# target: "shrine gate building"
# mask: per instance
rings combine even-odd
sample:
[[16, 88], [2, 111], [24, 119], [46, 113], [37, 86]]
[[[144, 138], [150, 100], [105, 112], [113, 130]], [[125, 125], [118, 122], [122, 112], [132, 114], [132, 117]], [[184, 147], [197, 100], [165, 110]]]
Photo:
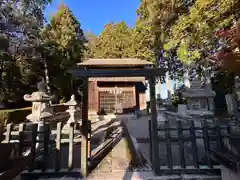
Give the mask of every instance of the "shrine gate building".
[[[89, 112], [94, 113], [100, 112], [103, 108], [105, 112], [110, 113], [124, 113], [133, 112], [134, 108], [138, 108], [141, 110], [146, 108], [146, 101], [145, 94], [146, 90], [145, 83], [145, 77], [94, 77], [89, 79], [89, 88], [88, 92], [89, 96], [88, 102]], [[145, 60], [128, 58], [126, 59], [87, 59], [81, 63], [78, 63], [78, 68], [93, 69], [116, 69], [116, 71], [120, 69], [142, 69], [147, 67], [152, 66], [152, 63]]]

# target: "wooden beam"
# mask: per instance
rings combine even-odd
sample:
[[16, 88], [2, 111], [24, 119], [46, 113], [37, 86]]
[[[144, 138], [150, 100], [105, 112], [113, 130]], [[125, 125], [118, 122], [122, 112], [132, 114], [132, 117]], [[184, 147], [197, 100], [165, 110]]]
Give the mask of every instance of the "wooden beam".
[[74, 76], [77, 77], [139, 77], [144, 76], [142, 77], [151, 76], [165, 76], [165, 69], [163, 68], [154, 68], [150, 69], [131, 69], [117, 70], [111, 69], [107, 70], [95, 69], [75, 69], [69, 72]]
[[141, 82], [145, 81], [145, 77], [93, 77], [88, 79], [90, 80], [88, 81], [94, 81], [109, 82]]
[[159, 151], [158, 134], [157, 130], [158, 126], [157, 117], [156, 102], [155, 77], [151, 77], [149, 78], [150, 92], [150, 98], [151, 116], [151, 138], [152, 156], [151, 154], [152, 159], [152, 163], [153, 169], [155, 174], [158, 174], [160, 169], [159, 156]]

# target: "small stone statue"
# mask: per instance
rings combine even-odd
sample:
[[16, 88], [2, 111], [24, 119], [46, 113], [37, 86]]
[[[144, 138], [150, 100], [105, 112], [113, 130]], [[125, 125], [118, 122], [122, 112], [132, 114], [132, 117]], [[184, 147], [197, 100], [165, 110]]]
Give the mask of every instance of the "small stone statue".
[[37, 84], [38, 91], [37, 92], [33, 92], [30, 96], [29, 94], [24, 95], [24, 100], [32, 102], [32, 112], [31, 114], [27, 116], [27, 119], [33, 122], [38, 122], [42, 119], [53, 115], [53, 111], [51, 107], [50, 106], [49, 101], [50, 101], [55, 97], [50, 95], [46, 92], [46, 84], [43, 79]]

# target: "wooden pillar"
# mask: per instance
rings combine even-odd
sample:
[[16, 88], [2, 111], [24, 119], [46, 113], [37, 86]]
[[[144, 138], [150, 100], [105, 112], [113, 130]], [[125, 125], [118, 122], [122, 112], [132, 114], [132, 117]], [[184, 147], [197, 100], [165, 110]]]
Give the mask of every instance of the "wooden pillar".
[[88, 78], [84, 78], [83, 83], [83, 89], [82, 114], [82, 132], [81, 149], [81, 166], [82, 174], [84, 178], [88, 175]]
[[88, 89], [89, 93], [89, 97], [88, 101], [89, 103], [88, 102], [89, 106], [89, 111], [92, 112], [96, 113], [98, 110], [98, 94], [97, 81], [91, 81], [90, 80]]
[[151, 77], [149, 78], [150, 92], [150, 98], [151, 116], [151, 137], [152, 155], [152, 161], [153, 159], [152, 166], [155, 174], [158, 174], [160, 168], [159, 149], [158, 135], [157, 130], [158, 125], [157, 120], [156, 100], [156, 96], [155, 81], [155, 77]]

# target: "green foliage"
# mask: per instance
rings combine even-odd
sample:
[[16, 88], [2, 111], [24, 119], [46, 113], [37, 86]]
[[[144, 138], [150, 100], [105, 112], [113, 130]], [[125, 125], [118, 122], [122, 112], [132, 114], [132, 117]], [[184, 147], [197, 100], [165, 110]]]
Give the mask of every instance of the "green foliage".
[[147, 60], [153, 62], [155, 62], [154, 47], [154, 40], [152, 36], [150, 27], [145, 25], [139, 24], [137, 24], [132, 30], [131, 41], [132, 39], [132, 51], [133, 57], [134, 57]]
[[59, 8], [57, 12], [52, 18], [50, 22], [43, 29], [43, 21], [44, 23], [43, 12], [45, 7], [52, 0], [23, 0], [15, 1], [11, 0], [9, 1], [0, 1], [0, 24], [1, 28], [0, 33], [0, 101], [9, 102], [17, 101], [22, 98], [25, 93], [29, 93], [36, 90], [36, 84], [42, 76], [49, 80], [48, 85], [48, 91], [52, 88], [52, 92], [59, 96], [68, 96], [71, 92], [71, 76], [66, 74], [66, 70], [76, 65], [76, 63], [81, 61], [85, 50], [85, 38], [79, 23], [68, 8], [63, 3]]
[[147, 26], [149, 30], [149, 37], [151, 37], [151, 50], [153, 51], [154, 57], [158, 60], [156, 63], [166, 68], [170, 75], [170, 78], [180, 78], [181, 74], [181, 68], [182, 64], [177, 57], [177, 53], [186, 59], [189, 57], [185, 53], [183, 48], [178, 51], [175, 49], [170, 49], [167, 43], [170, 35], [170, 31], [175, 22], [177, 21], [179, 16], [183, 14], [187, 13], [189, 7], [193, 1], [185, 0], [142, 0], [138, 9], [137, 10], [138, 19], [137, 24], [141, 24], [143, 26]]
[[187, 12], [191, 2], [187, 0], [142, 0], [137, 12], [139, 19], [139, 23], [147, 25], [149, 25], [151, 28], [152, 33], [155, 39], [155, 46], [162, 48], [169, 35], [169, 31], [174, 23], [175, 23], [179, 16]]
[[172, 97], [172, 102], [173, 106], [177, 107], [179, 103], [180, 104], [186, 104], [186, 100], [182, 97], [181, 93], [174, 93]]
[[154, 54], [152, 50], [153, 44], [152, 39], [150, 34], [150, 30], [148, 26], [138, 25], [132, 29], [127, 26], [124, 21], [119, 23], [110, 23], [106, 25], [104, 29], [98, 37], [91, 34], [87, 34], [88, 44], [88, 49], [87, 53], [84, 57], [105, 58], [138, 58], [147, 60], [154, 61]]
[[53, 86], [53, 88], [59, 96], [68, 96], [71, 90], [71, 76], [66, 74], [66, 70], [75, 66], [77, 62], [81, 62], [84, 54], [85, 49], [85, 44], [86, 40], [82, 30], [79, 23], [73, 15], [69, 8], [62, 4], [59, 8], [57, 12], [52, 18], [50, 22], [41, 33], [42, 41], [41, 49], [41, 53], [44, 58], [47, 65], [50, 78], [50, 81]]
[[87, 42], [87, 48], [85, 52], [84, 53], [84, 57], [87, 58], [91, 58], [95, 57], [95, 52], [97, 51], [96, 47], [97, 48], [98, 37], [90, 32], [89, 33], [85, 33], [85, 35]]
[[65, 97], [61, 97], [60, 102], [60, 104], [66, 103], [67, 102], [67, 98]]
[[94, 57], [103, 58], [117, 58], [130, 57], [131, 51], [130, 47], [131, 45], [131, 41], [130, 36], [131, 38], [131, 32], [130, 30], [124, 22], [120, 22], [122, 23], [115, 23], [117, 24], [111, 23], [107, 24], [104, 29], [99, 36], [97, 41], [95, 50], [93, 54]]
[[43, 1], [34, 0], [30, 1], [22, 0], [14, 2], [10, 0], [11, 1], [0, 1], [0, 24], [1, 28], [0, 33], [0, 78], [0, 102], [1, 100], [12, 102], [16, 101], [21, 98], [26, 92], [31, 91], [31, 86], [28, 85], [35, 85], [36, 80], [41, 73], [42, 69], [39, 65], [39, 55], [36, 50], [39, 40], [39, 35], [40, 29], [43, 23], [43, 17], [42, 13], [48, 1], [41, 0]]
[[59, 53], [61, 57], [62, 55], [62, 60], [60, 63], [62, 69], [65, 69], [72, 66], [76, 64], [76, 62], [80, 62], [83, 56], [83, 53], [85, 49], [84, 43], [86, 42], [83, 32], [78, 21], [74, 16], [69, 8], [62, 4], [59, 8], [57, 12], [52, 18], [50, 22], [46, 27], [43, 32], [43, 42], [49, 44], [54, 44], [58, 54]]
[[[178, 48], [181, 53], [178, 53], [178, 57], [184, 62], [188, 61], [188, 64], [196, 60], [204, 58], [212, 53], [213, 50], [216, 50], [216, 41], [214, 36], [214, 32], [219, 29], [224, 28], [229, 26], [238, 18], [239, 6], [239, 2], [235, 0], [196, 0], [194, 4], [190, 7], [189, 12], [181, 15], [178, 19], [173, 25], [170, 30], [169, 37], [165, 47], [168, 49]], [[186, 59], [185, 54], [191, 55]]]
[[4, 124], [5, 125], [9, 123], [20, 124], [18, 123], [25, 122], [26, 120], [26, 116], [30, 114], [31, 112], [31, 108], [24, 108], [22, 109], [3, 110], [0, 110], [0, 124]]

